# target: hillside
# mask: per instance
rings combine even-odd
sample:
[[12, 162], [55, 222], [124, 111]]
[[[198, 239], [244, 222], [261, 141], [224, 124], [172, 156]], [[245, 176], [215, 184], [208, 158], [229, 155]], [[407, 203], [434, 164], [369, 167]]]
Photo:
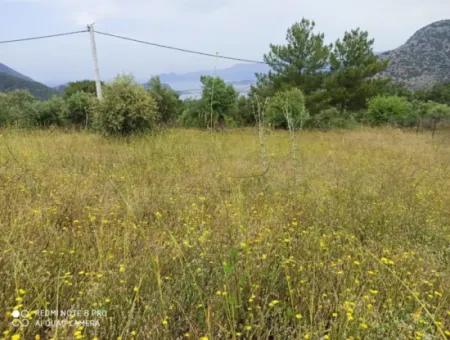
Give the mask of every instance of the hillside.
[[436, 22], [425, 27], [416, 32], [404, 45], [394, 50], [381, 54], [381, 57], [390, 60], [388, 68], [383, 74], [413, 90], [427, 88], [437, 83], [450, 82], [450, 19]]
[[28, 77], [16, 71], [5, 65], [0, 63], [0, 92], [6, 92], [16, 90], [28, 90], [32, 94], [38, 98], [43, 99], [47, 99], [56, 92], [52, 89], [40, 83], [35, 81]]

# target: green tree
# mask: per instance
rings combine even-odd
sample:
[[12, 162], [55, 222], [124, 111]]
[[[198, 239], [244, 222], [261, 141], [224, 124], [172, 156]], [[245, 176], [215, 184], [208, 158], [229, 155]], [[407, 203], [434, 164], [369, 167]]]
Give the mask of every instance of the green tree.
[[218, 77], [202, 76], [201, 81], [203, 87], [201, 101], [201, 108], [206, 117], [207, 126], [214, 128], [217, 127], [223, 128], [227, 123], [232, 125], [235, 120], [237, 109], [237, 100], [238, 94], [232, 85], [226, 84], [224, 80]]
[[67, 120], [72, 124], [79, 126], [83, 126], [87, 127], [90, 123], [91, 116], [95, 103], [95, 97], [91, 94], [84, 92], [76, 92], [65, 99], [67, 106], [68, 111], [68, 115]]
[[324, 129], [343, 128], [348, 128], [356, 126], [356, 122], [355, 118], [352, 113], [348, 112], [342, 112], [338, 110], [338, 109], [334, 107], [330, 107], [321, 111], [320, 113], [316, 114], [310, 122], [309, 126], [316, 128]]
[[155, 99], [157, 103], [160, 117], [162, 123], [167, 124], [175, 122], [177, 118], [180, 114], [182, 110], [182, 102], [179, 98], [179, 94], [169, 86], [162, 83], [159, 77], [152, 77], [148, 83], [148, 89]]
[[33, 124], [33, 114], [37, 100], [28, 90], [17, 90], [5, 93], [0, 93], [0, 126], [8, 125], [23, 126], [21, 127], [28, 126]]
[[158, 110], [156, 102], [152, 95], [141, 86], [135, 82], [133, 78], [129, 76], [119, 76], [110, 84], [104, 86], [104, 99], [98, 103], [96, 113], [96, 124], [103, 133], [110, 135], [128, 135], [137, 132], [148, 130], [154, 128], [158, 121]]
[[423, 117], [424, 120], [428, 121], [432, 130], [433, 134], [435, 133], [438, 125], [441, 121], [450, 119], [450, 106], [444, 104], [432, 102], [427, 102], [425, 105], [425, 109]]
[[186, 99], [184, 102], [184, 108], [182, 113], [179, 118], [179, 122], [182, 126], [192, 128], [204, 128], [208, 126], [208, 119], [207, 112], [205, 106], [201, 100], [193, 99]]
[[292, 129], [302, 128], [309, 118], [309, 115], [305, 108], [305, 99], [302, 91], [297, 88], [292, 88], [292, 89], [281, 91], [275, 94], [275, 96], [269, 102], [266, 114], [267, 121], [273, 128], [288, 128], [290, 124]]
[[270, 52], [264, 56], [265, 62], [272, 68], [267, 75], [258, 75], [258, 82], [257, 87], [253, 90], [261, 97], [266, 97], [275, 93], [273, 92], [292, 87], [297, 87], [303, 91], [306, 97], [306, 105], [309, 111], [314, 112], [319, 111], [326, 99], [323, 89], [323, 83], [325, 78], [331, 46], [324, 44], [324, 34], [320, 33], [314, 33], [315, 26], [315, 22], [303, 18], [302, 21], [289, 28], [287, 32], [285, 45], [270, 45]]
[[438, 103], [449, 105], [450, 105], [450, 83], [445, 83], [443, 84], [438, 84], [434, 85], [431, 89], [427, 89], [419, 91], [417, 91], [416, 96], [419, 99], [425, 101], [432, 101]]
[[[95, 81], [89, 80], [83, 80], [81, 81], [71, 82], [67, 84], [67, 85], [64, 89], [63, 97], [67, 98], [78, 92], [82, 92], [87, 93], [92, 95], [96, 95], [96, 85]], [[104, 85], [104, 83], [101, 84]]]
[[240, 95], [237, 101], [237, 114], [236, 121], [239, 126], [248, 126], [253, 125], [256, 123], [254, 102], [254, 98], [248, 96]]
[[373, 125], [391, 124], [402, 125], [409, 125], [408, 122], [416, 121], [414, 106], [406, 98], [397, 96], [376, 96], [370, 100], [368, 104], [367, 121]]
[[342, 112], [349, 110], [351, 111], [360, 110], [367, 107], [367, 100], [381, 93], [387, 81], [384, 79], [374, 77], [387, 67], [387, 62], [381, 60], [373, 53], [373, 46], [374, 40], [369, 38], [368, 32], [356, 29], [345, 33], [343, 39], [338, 39], [335, 44], [330, 56], [330, 72], [327, 81], [327, 87], [330, 98], [330, 104], [337, 107]]
[[34, 122], [34, 125], [41, 127], [60, 126], [64, 125], [67, 122], [68, 112], [67, 106], [64, 100], [61, 97], [55, 96], [50, 99], [46, 101], [38, 101], [34, 103], [34, 109], [32, 118]]

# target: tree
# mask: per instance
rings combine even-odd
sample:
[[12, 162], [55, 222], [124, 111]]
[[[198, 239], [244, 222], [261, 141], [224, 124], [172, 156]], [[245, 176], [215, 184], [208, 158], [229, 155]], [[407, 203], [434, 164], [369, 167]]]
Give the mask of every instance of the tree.
[[[63, 97], [67, 98], [78, 92], [82, 92], [87, 93], [92, 95], [96, 95], [96, 85], [95, 81], [89, 80], [83, 80], [81, 81], [71, 82], [64, 88], [64, 92]], [[102, 85], [104, 85], [103, 82]]]
[[362, 109], [366, 107], [368, 99], [380, 94], [387, 81], [384, 79], [374, 77], [387, 67], [387, 62], [380, 60], [373, 52], [373, 46], [374, 40], [369, 38], [368, 32], [356, 29], [345, 33], [343, 39], [338, 39], [335, 44], [330, 56], [330, 75], [327, 80], [327, 88], [331, 99], [330, 104], [337, 107], [342, 112], [349, 110], [353, 111]]
[[429, 102], [425, 104], [425, 110], [423, 118], [424, 120], [428, 120], [430, 122], [433, 135], [435, 134], [437, 127], [438, 124], [442, 121], [450, 118], [450, 106], [443, 104], [433, 102]]
[[324, 44], [324, 34], [320, 33], [318, 34], [314, 33], [315, 26], [315, 22], [303, 18], [302, 21], [289, 28], [287, 32], [285, 45], [270, 45], [270, 52], [264, 56], [265, 62], [270, 66], [271, 70], [267, 75], [258, 75], [258, 86], [253, 90], [259, 95], [263, 97], [274, 94], [274, 92], [291, 87], [297, 87], [302, 90], [306, 97], [306, 102], [307, 108], [311, 111], [318, 111], [322, 103], [326, 98], [322, 89], [328, 63], [331, 46]]
[[133, 78], [129, 76], [118, 76], [112, 83], [105, 86], [104, 91], [104, 99], [97, 105], [96, 116], [97, 125], [105, 134], [114, 135], [128, 135], [137, 132], [153, 129], [158, 121], [158, 110], [156, 102], [152, 95], [141, 86], [135, 82]]
[[338, 110], [338, 109], [334, 107], [330, 107], [322, 111], [315, 115], [309, 124], [309, 126], [316, 128], [324, 129], [341, 128], [348, 128], [356, 125], [356, 120], [352, 113], [348, 112], [342, 112]]
[[165, 124], [172, 123], [176, 120], [180, 113], [182, 109], [182, 103], [177, 92], [175, 91], [166, 84], [162, 84], [159, 77], [152, 77], [148, 83], [148, 89], [155, 99], [157, 103], [161, 122]]
[[388, 123], [402, 125], [408, 125], [407, 122], [415, 121], [415, 118], [411, 116], [416, 114], [412, 104], [405, 98], [397, 96], [376, 96], [370, 100], [368, 104], [367, 121], [373, 125], [380, 125]]
[[248, 96], [240, 95], [237, 101], [237, 116], [236, 121], [239, 126], [246, 126], [253, 125], [256, 123], [254, 98]]
[[46, 101], [38, 101], [34, 103], [35, 107], [32, 118], [34, 123], [34, 125], [42, 127], [61, 126], [65, 124], [68, 115], [68, 111], [67, 106], [64, 100], [61, 97], [55, 96], [50, 99]]
[[437, 84], [435, 85], [430, 89], [423, 90], [416, 93], [416, 97], [421, 100], [426, 101], [432, 101], [438, 103], [449, 105], [450, 105], [450, 83], [446, 83], [442, 84]]
[[91, 94], [84, 92], [76, 92], [70, 96], [66, 98], [66, 102], [68, 111], [68, 116], [67, 118], [70, 123], [79, 126], [83, 126], [87, 127], [90, 123], [90, 118], [95, 102], [95, 97]]
[[208, 126], [208, 118], [206, 114], [205, 107], [201, 100], [191, 99], [186, 99], [184, 102], [184, 109], [179, 119], [182, 126], [192, 128], [204, 128]]
[[309, 117], [309, 115], [305, 108], [305, 101], [304, 96], [301, 90], [297, 88], [294, 88], [278, 92], [270, 101], [266, 112], [267, 121], [273, 128], [286, 128], [295, 129], [302, 128]]
[[237, 100], [238, 94], [232, 85], [226, 84], [224, 80], [218, 77], [202, 76], [201, 78], [201, 82], [203, 86], [201, 101], [201, 106], [206, 118], [207, 126], [214, 128], [218, 126], [222, 128], [226, 125], [227, 122], [230, 123], [235, 120], [235, 116], [237, 111]]
[[32, 118], [35, 107], [36, 99], [29, 91], [25, 90], [15, 90], [15, 91], [4, 93], [0, 93], [0, 126], [7, 125], [28, 126], [33, 124], [33, 118]]

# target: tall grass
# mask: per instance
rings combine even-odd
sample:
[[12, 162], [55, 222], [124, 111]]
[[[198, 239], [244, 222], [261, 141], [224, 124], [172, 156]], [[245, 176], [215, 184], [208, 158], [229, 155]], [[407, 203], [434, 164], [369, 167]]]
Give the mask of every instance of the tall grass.
[[[299, 181], [292, 181], [291, 141], [288, 133], [274, 132], [265, 135], [269, 170], [261, 175], [261, 154], [257, 130], [247, 130], [219, 133], [179, 130], [124, 140], [109, 139], [86, 133], [1, 131], [0, 145], [0, 325], [4, 338], [115, 339], [233, 338], [378, 339], [443, 338], [450, 335], [450, 139], [389, 129], [302, 133], [296, 171]], [[104, 310], [97, 327], [67, 325], [57, 328], [39, 326], [40, 310]], [[15, 328], [13, 311], [29, 311], [30, 325]]]

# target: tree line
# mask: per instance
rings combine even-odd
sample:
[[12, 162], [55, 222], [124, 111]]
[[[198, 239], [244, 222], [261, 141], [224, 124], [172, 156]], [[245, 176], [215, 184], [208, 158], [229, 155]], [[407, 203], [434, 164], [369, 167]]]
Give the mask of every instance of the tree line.
[[412, 92], [382, 76], [389, 62], [379, 58], [373, 51], [374, 40], [370, 38], [368, 32], [357, 29], [347, 32], [333, 44], [326, 44], [324, 33], [316, 33], [314, 21], [304, 19], [288, 28], [285, 43], [280, 45], [271, 44], [268, 53], [264, 55], [264, 60], [270, 67], [268, 74], [258, 74], [256, 83], [247, 95], [239, 95], [232, 85], [217, 77], [201, 76], [202, 93], [200, 98], [181, 100], [178, 93], [155, 77], [148, 82], [145, 87], [139, 84], [130, 76], [119, 76], [112, 83], [104, 84], [104, 101], [96, 101], [94, 81], [84, 81], [69, 83], [63, 94], [44, 101], [38, 100], [26, 91], [16, 91], [0, 94], [0, 126], [36, 127], [65, 126], [95, 129], [107, 134], [127, 135], [136, 132], [168, 126], [220, 129], [230, 127], [253, 126], [262, 115], [265, 123], [274, 128], [319, 128], [323, 129], [351, 127], [362, 124], [373, 125], [387, 124], [404, 127], [430, 128], [434, 131], [439, 123], [450, 118], [450, 84], [439, 84], [430, 89]]

